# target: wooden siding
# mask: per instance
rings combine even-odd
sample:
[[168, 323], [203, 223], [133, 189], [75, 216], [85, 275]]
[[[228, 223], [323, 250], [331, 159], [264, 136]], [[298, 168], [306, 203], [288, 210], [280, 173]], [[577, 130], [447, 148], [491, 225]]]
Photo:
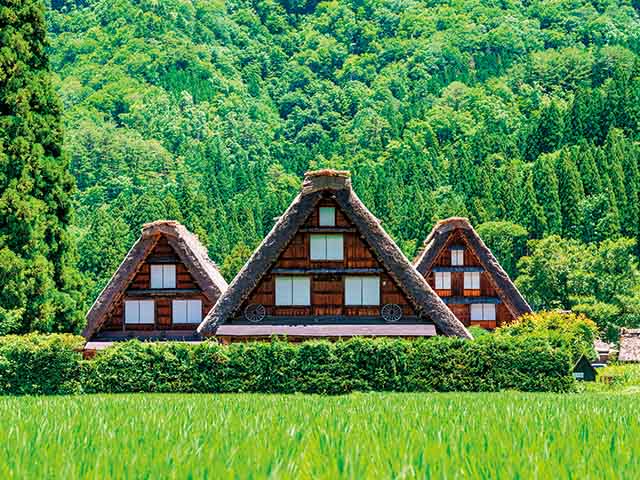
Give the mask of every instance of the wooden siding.
[[[277, 260], [236, 314], [234, 320], [243, 321], [243, 312], [248, 304], [264, 304], [267, 316], [282, 317], [314, 317], [320, 316], [379, 317], [382, 306], [386, 304], [399, 304], [405, 317], [416, 317], [415, 311], [400, 288], [386, 272], [369, 247], [334, 201], [330, 199], [323, 199]], [[302, 275], [305, 269], [319, 269], [328, 268], [341, 269], [340, 273], [307, 274], [311, 279], [311, 305], [301, 307], [275, 306], [275, 275], [271, 272], [275, 269], [298, 270]], [[334, 227], [319, 227], [319, 207], [333, 206], [336, 210], [336, 229], [342, 229], [344, 248], [342, 261], [311, 261], [310, 256], [310, 230], [315, 234], [325, 231], [331, 234]], [[379, 268], [383, 273], [373, 274], [380, 277], [380, 306], [344, 306], [345, 289], [344, 284], [349, 269]]]
[[[129, 285], [123, 296], [115, 304], [101, 330], [106, 332], [121, 331], [139, 331], [143, 332], [176, 330], [185, 331], [194, 331], [199, 327], [197, 323], [189, 324], [183, 323], [173, 324], [172, 319], [172, 301], [176, 299], [183, 300], [202, 300], [202, 319], [209, 312], [213, 305], [201, 291], [199, 286], [168, 242], [165, 237], [161, 237]], [[165, 263], [174, 263], [176, 267], [176, 288], [172, 294], [155, 294], [152, 296], [138, 291], [150, 289], [150, 275], [151, 265], [158, 262]], [[124, 324], [124, 300], [144, 300], [153, 298], [155, 307], [154, 314], [155, 324]], [[179, 290], [189, 290], [181, 294]], [[95, 336], [99, 337], [99, 333]]]
[[[496, 288], [488, 272], [484, 271], [480, 274], [480, 290], [464, 289], [464, 272], [451, 272], [451, 290], [436, 290], [434, 273], [430, 271], [426, 276], [427, 281], [440, 297], [491, 297], [498, 298], [503, 302], [504, 300]], [[454, 231], [434, 262], [433, 267], [451, 267], [451, 247], [459, 247], [464, 249], [464, 266], [482, 267], [478, 258], [469, 246], [460, 231]], [[448, 306], [460, 321], [466, 326], [476, 325], [485, 328], [492, 329], [515, 319], [504, 303], [496, 305], [496, 321], [470, 321], [470, 304], [453, 304], [449, 303]]]

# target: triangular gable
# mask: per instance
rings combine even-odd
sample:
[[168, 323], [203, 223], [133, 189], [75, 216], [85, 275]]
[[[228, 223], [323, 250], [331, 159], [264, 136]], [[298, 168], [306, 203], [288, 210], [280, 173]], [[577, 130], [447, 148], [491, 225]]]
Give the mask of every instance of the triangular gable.
[[418, 272], [424, 276], [428, 275], [434, 265], [435, 261], [446, 247], [452, 235], [459, 231], [460, 237], [471, 250], [487, 273], [499, 296], [515, 318], [532, 311], [530, 307], [517, 288], [489, 249], [482, 240], [466, 218], [454, 217], [438, 222], [425, 241], [424, 248], [418, 255], [414, 261], [414, 265]]
[[106, 286], [96, 300], [87, 314], [87, 325], [82, 333], [85, 338], [89, 339], [100, 329], [112, 308], [122, 296], [151, 252], [162, 237], [166, 238], [169, 244], [207, 298], [214, 303], [227, 288], [227, 284], [215, 264], [209, 257], [206, 249], [197, 238], [182, 225], [174, 221], [157, 221], [143, 226], [142, 233], [140, 237], [132, 247]]
[[402, 252], [381, 226], [379, 221], [364, 205], [352, 189], [348, 172], [325, 170], [307, 173], [301, 191], [264, 239], [207, 316], [198, 328], [198, 333], [213, 334], [219, 325], [223, 323], [234, 314], [251, 294], [312, 213], [315, 207], [326, 192], [330, 192], [343, 213], [354, 225], [394, 281], [398, 285], [418, 314], [431, 320], [444, 335], [457, 336], [467, 338], [471, 337], [466, 329], [412, 266]]

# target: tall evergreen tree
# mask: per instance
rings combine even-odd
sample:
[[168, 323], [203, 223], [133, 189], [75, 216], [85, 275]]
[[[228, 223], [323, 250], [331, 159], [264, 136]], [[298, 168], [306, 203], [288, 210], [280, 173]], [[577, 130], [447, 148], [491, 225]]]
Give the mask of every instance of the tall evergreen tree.
[[537, 197], [539, 203], [544, 211], [546, 219], [546, 234], [560, 235], [562, 231], [562, 217], [560, 203], [558, 181], [554, 167], [553, 160], [548, 156], [543, 155], [538, 158], [533, 166], [533, 184]]
[[71, 218], [73, 179], [68, 170], [68, 163], [62, 152], [61, 108], [53, 89], [46, 51], [46, 34], [43, 3], [39, 0], [0, 0], [0, 333], [33, 331], [78, 331], [81, 320], [77, 294], [78, 275], [76, 270], [74, 249], [68, 230]]
[[531, 237], [536, 238], [542, 238], [543, 235], [547, 228], [547, 224], [543, 208], [539, 204], [537, 199], [533, 183], [533, 175], [529, 171], [524, 179], [524, 184], [522, 188], [522, 194], [518, 214], [518, 223], [527, 229]]
[[579, 228], [581, 220], [580, 208], [579, 205], [584, 196], [583, 188], [578, 171], [575, 165], [571, 160], [566, 150], [559, 155], [556, 167], [557, 175], [559, 183], [559, 194], [561, 210], [562, 214], [563, 236], [571, 238], [579, 238], [580, 234]]

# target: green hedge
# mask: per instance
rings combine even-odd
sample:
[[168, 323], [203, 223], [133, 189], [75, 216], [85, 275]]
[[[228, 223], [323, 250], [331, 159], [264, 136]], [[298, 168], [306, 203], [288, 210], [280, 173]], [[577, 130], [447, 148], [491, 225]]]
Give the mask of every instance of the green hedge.
[[49, 394], [75, 392], [99, 393], [150, 392], [241, 392], [341, 394], [356, 391], [497, 391], [507, 389], [564, 392], [574, 388], [569, 354], [539, 338], [500, 338], [490, 335], [471, 341], [441, 337], [423, 340], [357, 339], [334, 343], [320, 341], [295, 344], [275, 340], [269, 343], [242, 343], [225, 346], [210, 342], [194, 345], [178, 343], [145, 343], [134, 341], [119, 343], [99, 353], [91, 360], [82, 360], [76, 350], [77, 337], [49, 336], [5, 337], [0, 344], [0, 394]]
[[82, 337], [69, 335], [46, 335], [30, 334], [25, 336], [11, 335], [0, 337], [0, 394], [21, 395], [63, 394], [81, 392], [80, 373], [81, 351], [85, 342]]

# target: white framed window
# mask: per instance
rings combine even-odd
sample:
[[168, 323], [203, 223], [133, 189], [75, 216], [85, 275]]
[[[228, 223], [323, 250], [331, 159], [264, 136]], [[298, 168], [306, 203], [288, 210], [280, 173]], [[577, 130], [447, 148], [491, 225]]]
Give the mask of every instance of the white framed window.
[[155, 305], [153, 300], [125, 300], [125, 324], [153, 324], [155, 321]]
[[460, 266], [464, 265], [464, 250], [460, 248], [455, 248], [451, 249], [451, 265], [454, 266]]
[[310, 236], [310, 256], [311, 260], [322, 260], [326, 261], [339, 260], [343, 260], [343, 235], [339, 234], [319, 234]]
[[336, 212], [335, 207], [319, 207], [319, 226], [336, 226]]
[[575, 379], [582, 380], [584, 379], [584, 372], [573, 372], [573, 375]]
[[172, 305], [172, 320], [174, 324], [181, 323], [188, 323], [199, 324], [202, 320], [202, 301], [199, 299], [190, 299], [188, 300], [173, 300]]
[[480, 272], [464, 272], [464, 290], [480, 290]]
[[311, 281], [310, 277], [298, 276], [277, 276], [275, 280], [275, 304], [278, 306], [310, 306], [310, 289]]
[[451, 272], [434, 272], [435, 280], [435, 288], [439, 290], [447, 290], [451, 289]]
[[345, 279], [345, 305], [360, 306], [358, 305], [371, 306], [375, 306], [380, 305], [380, 278], [377, 276], [347, 276]]
[[176, 265], [172, 264], [163, 264], [159, 265], [151, 265], [151, 288], [158, 289], [172, 289], [176, 288]]
[[495, 304], [471, 304], [470, 317], [471, 321], [496, 321], [496, 308]]

